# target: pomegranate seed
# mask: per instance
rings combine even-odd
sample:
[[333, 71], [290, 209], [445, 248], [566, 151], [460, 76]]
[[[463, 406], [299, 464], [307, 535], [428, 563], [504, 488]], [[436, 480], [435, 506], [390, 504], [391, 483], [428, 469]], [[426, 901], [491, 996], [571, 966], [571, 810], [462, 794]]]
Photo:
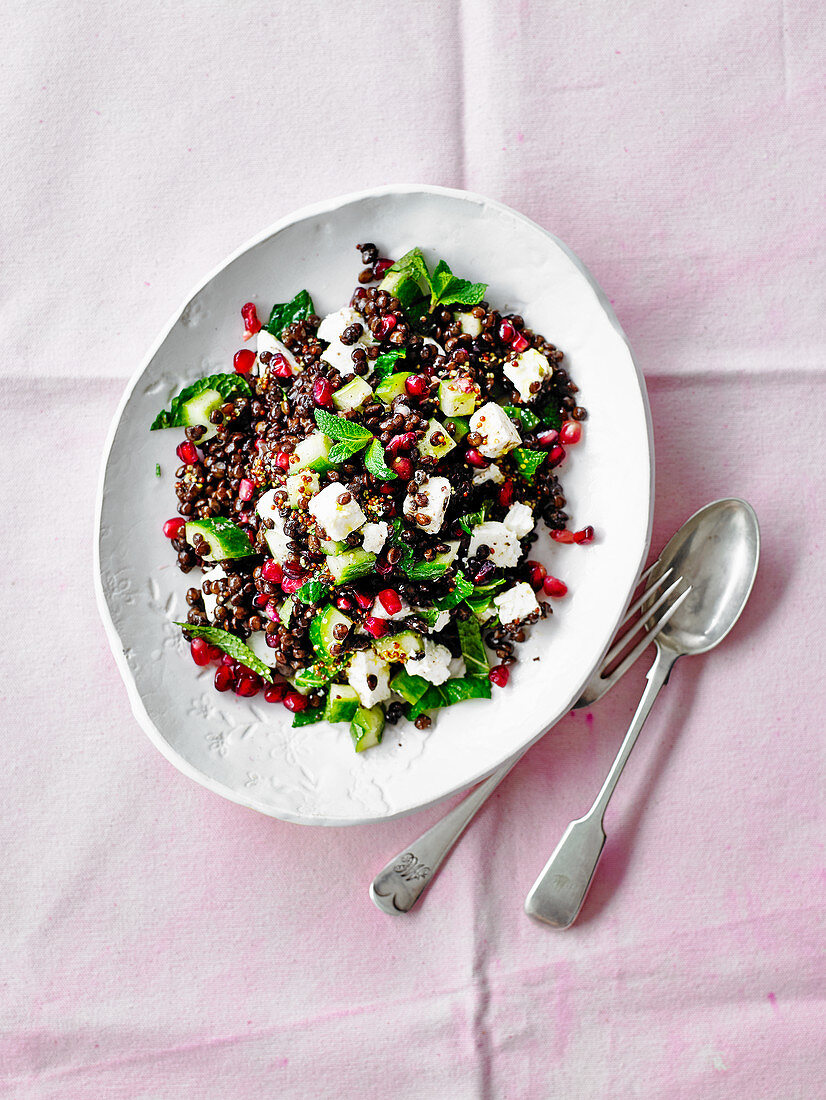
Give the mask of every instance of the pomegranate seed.
[[276, 649], [278, 648], [280, 643], [278, 635], [276, 634], [265, 633], [265, 643], [269, 648]]
[[396, 325], [398, 319], [392, 314], [386, 314], [381, 318], [375, 335], [378, 340], [383, 340], [392, 332]]
[[396, 591], [392, 588], [388, 588], [378, 592], [378, 598], [386, 612], [391, 615], [401, 612], [402, 604], [400, 597]]
[[560, 464], [565, 459], [565, 451], [563, 447], [556, 445], [548, 452], [548, 462], [550, 469]]
[[488, 677], [491, 683], [504, 688], [508, 683], [510, 671], [507, 665], [499, 665], [489, 669]]
[[565, 544], [570, 544], [574, 542], [574, 533], [568, 530], [551, 530], [550, 535], [554, 541]]
[[368, 616], [364, 621], [363, 625], [365, 630], [373, 637], [377, 639], [385, 635], [387, 628], [387, 624], [386, 620], [372, 616]]
[[355, 597], [359, 607], [363, 610], [367, 610], [372, 607], [373, 602], [373, 597], [356, 591]]
[[393, 262], [392, 260], [385, 258], [381, 258], [376, 261], [373, 268], [373, 272], [376, 279], [381, 279], [387, 270], [392, 266]]
[[333, 396], [333, 387], [329, 380], [325, 378], [318, 378], [314, 381], [313, 388], [313, 398], [316, 405], [324, 407], [331, 404]]
[[282, 378], [291, 378], [293, 373], [292, 368], [285, 356], [280, 353], [276, 353], [272, 357], [270, 364], [276, 376]]
[[276, 455], [275, 462], [282, 470], [288, 470], [290, 465], [290, 455], [285, 452], [280, 452]]
[[163, 532], [166, 537], [170, 539], [177, 539], [182, 533], [186, 524], [186, 520], [181, 517], [176, 517], [166, 521], [163, 526]]
[[276, 584], [280, 584], [283, 578], [283, 571], [281, 565], [273, 559], [268, 559], [261, 565], [261, 574], [265, 580]]
[[269, 601], [269, 595], [261, 593], [252, 598], [252, 605], [258, 609], [264, 609]]
[[286, 693], [286, 686], [282, 681], [266, 685], [264, 692], [264, 697], [267, 702], [272, 703], [278, 703], [284, 700]]
[[529, 342], [522, 333], [517, 333], [511, 343], [511, 348], [517, 352], [520, 353], [526, 350], [529, 346]]
[[344, 612], [353, 610], [353, 603], [348, 597], [341, 596], [336, 599], [335, 603], [337, 608]]
[[259, 332], [262, 326], [258, 318], [255, 303], [249, 302], [242, 305], [241, 313], [244, 323], [246, 332], [251, 336]]
[[197, 637], [192, 639], [190, 645], [192, 658], [196, 665], [203, 667], [210, 662], [210, 645], [202, 638]]
[[308, 702], [307, 697], [296, 691], [288, 691], [283, 700], [284, 706], [289, 710], [295, 713], [302, 712], [307, 708]]
[[280, 622], [280, 614], [278, 606], [275, 600], [270, 599], [267, 602], [264, 609], [266, 615], [272, 622]]
[[219, 647], [212, 645], [208, 645], [210, 661], [214, 662], [220, 660], [223, 655], [222, 651]]
[[382, 576], [389, 574], [393, 567], [385, 555], [377, 560], [375, 567], [378, 574]]
[[580, 544], [590, 542], [594, 539], [594, 528], [589, 525], [582, 529], [574, 532], [573, 538], [574, 542]]
[[413, 475], [413, 466], [412, 462], [409, 458], [402, 456], [398, 456], [392, 462], [392, 469], [403, 479], [409, 481]]
[[190, 465], [197, 463], [200, 459], [195, 445], [190, 441], [184, 441], [176, 449], [176, 453], [179, 459], [185, 464]]
[[549, 575], [544, 579], [543, 588], [544, 593], [550, 597], [560, 598], [565, 596], [568, 592], [567, 585], [559, 579]]
[[256, 357], [255, 353], [249, 349], [242, 349], [235, 353], [233, 360], [233, 365], [236, 372], [243, 375], [248, 374], [251, 370], [254, 364]]
[[528, 561], [526, 564], [528, 569], [529, 577], [529, 582], [534, 590], [538, 591], [542, 588], [546, 575], [546, 569], [541, 563], [534, 561]]
[[227, 692], [232, 686], [234, 677], [231, 669], [225, 664], [221, 664], [215, 672], [214, 683], [215, 688], [220, 692]]
[[555, 429], [548, 429], [537, 434], [537, 441], [543, 449], [549, 450], [558, 442], [559, 434]]
[[282, 590], [287, 594], [291, 594], [297, 591], [303, 585], [304, 581], [303, 577], [293, 577], [285, 576], [282, 582]]
[[567, 421], [562, 424], [559, 435], [560, 443], [567, 445], [573, 445], [580, 441], [582, 433], [582, 425], [576, 421]]
[[259, 678], [257, 677], [242, 675], [237, 682], [235, 686], [235, 690], [236, 694], [242, 697], [253, 697], [259, 692], [261, 685]]
[[243, 501], [249, 501], [254, 494], [255, 488], [255, 484], [252, 480], [244, 478], [240, 480], [239, 487], [239, 498]]
[[228, 654], [224, 653], [221, 659], [222, 665], [230, 668], [234, 673], [236, 664], [235, 660]]
[[488, 578], [492, 576], [495, 570], [493, 563], [489, 561], [485, 561], [475, 574], [474, 579], [474, 583], [481, 584], [485, 582]]
[[512, 503], [514, 495], [514, 486], [513, 481], [507, 479], [501, 486], [498, 493], [498, 503], [503, 506], [508, 506]]
[[391, 455], [395, 455], [399, 450], [407, 450], [415, 444], [416, 440], [415, 432], [406, 432], [392, 437], [387, 446], [387, 450]]
[[516, 331], [511, 322], [504, 320], [500, 323], [499, 332], [499, 338], [502, 343], [510, 345], [516, 335]]
[[429, 390], [429, 385], [428, 380], [425, 376], [419, 375], [413, 375], [405, 380], [405, 389], [408, 394], [414, 396], [421, 396]]
[[469, 448], [465, 455], [465, 459], [468, 464], [477, 468], [487, 468], [489, 464], [488, 460], [475, 448]]

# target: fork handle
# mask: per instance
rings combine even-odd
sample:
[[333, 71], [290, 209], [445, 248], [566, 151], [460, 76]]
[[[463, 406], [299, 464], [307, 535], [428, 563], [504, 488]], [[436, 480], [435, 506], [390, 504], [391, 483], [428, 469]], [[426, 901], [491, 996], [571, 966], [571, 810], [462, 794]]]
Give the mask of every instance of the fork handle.
[[678, 654], [663, 647], [658, 640], [656, 658], [647, 675], [648, 682], [629, 728], [600, 791], [587, 815], [570, 823], [550, 858], [528, 894], [525, 903], [525, 912], [533, 918], [558, 928], [567, 928], [574, 922], [580, 911], [590, 888], [605, 841], [603, 817], [613, 791], [658, 693], [667, 681]]

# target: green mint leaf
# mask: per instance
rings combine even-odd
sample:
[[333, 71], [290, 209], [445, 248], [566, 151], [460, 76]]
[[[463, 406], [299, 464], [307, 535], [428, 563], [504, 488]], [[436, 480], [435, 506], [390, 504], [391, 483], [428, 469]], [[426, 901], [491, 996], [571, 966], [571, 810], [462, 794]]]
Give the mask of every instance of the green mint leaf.
[[512, 420], [523, 427], [528, 431], [532, 430], [542, 422], [541, 417], [527, 407], [519, 406], [509, 406], [503, 406], [503, 409]]
[[439, 305], [451, 305], [456, 304], [468, 306], [478, 305], [484, 299], [488, 284], [472, 283], [468, 280], [454, 277], [439, 298]]
[[479, 698], [491, 699], [491, 684], [487, 675], [470, 675], [460, 678], [449, 679], [440, 687], [447, 700], [446, 705], [450, 705], [470, 699]]
[[150, 430], [186, 426], [185, 407], [188, 401], [209, 389], [217, 390], [226, 400], [238, 393], [250, 396], [251, 392], [249, 384], [243, 376], [236, 373], [222, 373], [200, 379], [183, 389], [171, 402], [169, 410], [164, 410], [160, 412], [150, 426]]
[[159, 478], [161, 477], [161, 468], [159, 463], [156, 463], [155, 470], [155, 476]]
[[380, 354], [373, 364], [373, 368], [374, 376], [379, 379], [383, 379], [398, 370], [396, 364], [398, 359], [403, 358], [406, 354], [406, 349], [393, 349], [393, 350]]
[[449, 266], [444, 260], [440, 260], [435, 268], [430, 280], [432, 291], [432, 302], [431, 307], [441, 300], [444, 293], [453, 282], [455, 278]]
[[390, 538], [391, 544], [399, 548], [402, 555], [398, 563], [398, 567], [404, 572], [408, 574], [414, 563], [414, 556], [407, 540], [407, 536], [404, 525], [401, 519], [397, 518], [392, 521], [391, 525]]
[[463, 530], [470, 534], [473, 527], [481, 523], [485, 520], [491, 504], [490, 500], [486, 499], [480, 507], [475, 512], [463, 515], [458, 521]]
[[368, 441], [359, 442], [341, 441], [334, 444], [329, 453], [328, 457], [331, 462], [335, 464], [340, 464], [347, 461], [366, 446]]
[[435, 601], [435, 605], [438, 610], [449, 610], [468, 598], [474, 592], [474, 587], [461, 570], [457, 570], [452, 591], [446, 596]]
[[407, 703], [416, 704], [427, 691], [429, 686], [428, 682], [421, 677], [409, 674], [403, 667], [393, 677], [390, 683], [391, 689], [402, 696]]
[[301, 586], [294, 594], [295, 598], [301, 602], [307, 604], [314, 605], [320, 602], [326, 595], [328, 591], [327, 586], [319, 580], [310, 580]]
[[487, 654], [482, 640], [480, 628], [474, 617], [466, 620], [457, 620], [457, 626], [462, 654], [470, 675], [482, 675], [487, 676], [489, 665]]
[[528, 482], [532, 482], [537, 471], [547, 457], [547, 451], [535, 451], [520, 447], [514, 450], [513, 455], [520, 473]]
[[426, 262], [423, 254], [418, 247], [414, 247], [405, 254], [390, 267], [385, 274], [395, 273], [407, 275], [419, 283], [422, 289], [430, 284], [430, 279]]
[[369, 442], [373, 437], [372, 433], [363, 426], [330, 413], [325, 410], [318, 408], [314, 411], [316, 423], [323, 433], [333, 439], [346, 442], [357, 442], [363, 445]]
[[311, 725], [323, 720], [324, 710], [324, 704], [316, 708], [308, 708], [295, 714], [292, 723], [293, 728]]
[[443, 707], [448, 705], [446, 696], [443, 692], [441, 687], [430, 685], [418, 701], [412, 705], [408, 713], [407, 717], [409, 721], [414, 722], [419, 715], [427, 711]]
[[305, 290], [300, 290], [290, 302], [274, 305], [267, 324], [262, 327], [276, 338], [280, 338], [287, 327], [298, 320], [302, 320], [314, 312], [314, 306], [309, 293]]
[[558, 410], [553, 405], [549, 404], [538, 411], [543, 424], [552, 429], [559, 430], [563, 419]]
[[208, 643], [217, 647], [237, 661], [256, 673], [267, 682], [272, 682], [272, 673], [268, 666], [244, 643], [235, 635], [216, 627], [195, 625], [185, 622], [176, 622], [175, 625], [179, 626], [191, 636], [204, 638]]
[[381, 480], [392, 480], [398, 478], [396, 472], [386, 464], [384, 451], [380, 442], [375, 438], [367, 451], [365, 458], [365, 466], [373, 476]]

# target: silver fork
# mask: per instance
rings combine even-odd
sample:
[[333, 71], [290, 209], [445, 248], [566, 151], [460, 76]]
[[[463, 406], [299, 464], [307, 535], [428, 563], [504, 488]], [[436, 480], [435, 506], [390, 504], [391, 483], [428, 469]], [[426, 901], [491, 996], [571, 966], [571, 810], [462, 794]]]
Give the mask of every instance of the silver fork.
[[[384, 913], [393, 914], [408, 912], [425, 892], [440, 866], [477, 812], [528, 749], [524, 749], [503, 764], [439, 821], [389, 862], [376, 876], [370, 886], [370, 898]], [[618, 629], [615, 641], [574, 705], [574, 709], [592, 705], [612, 687], [654, 640], [676, 610], [677, 602], [666, 606], [683, 579], [680, 575], [674, 578], [637, 622], [625, 630], [642, 607], [673, 574], [673, 568], [669, 568], [660, 575], [631, 603]], [[661, 562], [658, 558], [641, 576], [636, 587], [643, 586]], [[622, 656], [631, 641], [641, 631], [645, 631], [627, 654]], [[664, 605], [667, 609], [657, 618]], [[612, 667], [621, 656], [620, 663]]]

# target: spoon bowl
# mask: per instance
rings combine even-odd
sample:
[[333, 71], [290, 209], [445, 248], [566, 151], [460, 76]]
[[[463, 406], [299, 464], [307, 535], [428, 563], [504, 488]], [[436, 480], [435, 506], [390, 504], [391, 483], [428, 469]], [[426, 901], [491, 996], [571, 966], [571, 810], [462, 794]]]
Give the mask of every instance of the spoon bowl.
[[663, 550], [655, 577], [672, 568], [674, 576], [680, 576], [692, 588], [660, 633], [658, 643], [679, 655], [698, 655], [706, 652], [721, 642], [736, 623], [750, 594], [756, 574], [760, 550], [760, 535], [756, 515], [749, 503], [737, 498], [727, 498], [710, 503], [698, 511], [683, 524]]

